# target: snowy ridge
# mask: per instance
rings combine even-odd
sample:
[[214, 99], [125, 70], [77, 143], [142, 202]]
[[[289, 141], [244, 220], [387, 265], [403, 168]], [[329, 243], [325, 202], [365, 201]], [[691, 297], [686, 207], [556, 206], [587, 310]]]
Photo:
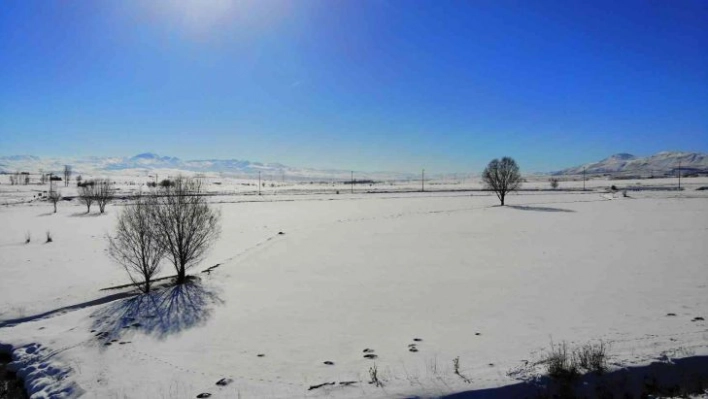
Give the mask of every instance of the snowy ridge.
[[[199, 173], [209, 174], [213, 173], [239, 177], [250, 177], [257, 176], [259, 172], [264, 175], [287, 178], [342, 179], [350, 179], [350, 170], [324, 170], [308, 168], [299, 168], [287, 166], [280, 163], [265, 163], [234, 159], [221, 160], [217, 159], [193, 160], [182, 160], [176, 157], [162, 156], [152, 153], [143, 153], [130, 157], [94, 157], [72, 158], [45, 158], [29, 155], [0, 156], [0, 173], [28, 172], [34, 174], [42, 172], [47, 173], [51, 172], [60, 175], [65, 165], [72, 165], [74, 174], [97, 175], [108, 175], [117, 173], [143, 175], [153, 172], [161, 174], [176, 174], [180, 172]], [[386, 180], [410, 178], [409, 174], [384, 172], [363, 173], [357, 172], [357, 178], [367, 178], [381, 180]]]
[[682, 171], [708, 173], [708, 154], [703, 153], [681, 152], [673, 152], [665, 151], [646, 157], [641, 158], [627, 153], [619, 153], [597, 162], [587, 164], [569, 168], [553, 173], [555, 175], [576, 175], [584, 173], [599, 174], [626, 173], [635, 174], [659, 175], [674, 173], [680, 166]]

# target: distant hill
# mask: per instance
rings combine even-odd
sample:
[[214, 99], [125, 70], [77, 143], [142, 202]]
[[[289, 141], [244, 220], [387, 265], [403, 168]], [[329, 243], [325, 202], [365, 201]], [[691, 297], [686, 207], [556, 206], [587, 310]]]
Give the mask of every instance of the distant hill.
[[588, 174], [599, 174], [645, 176], [662, 176], [675, 174], [680, 165], [683, 174], [699, 173], [703, 174], [708, 173], [708, 154], [702, 153], [678, 152], [662, 152], [646, 157], [638, 157], [625, 153], [616, 154], [597, 162], [573, 167], [552, 173], [554, 175], [578, 175], [584, 172]]
[[[338, 179], [350, 179], [350, 170], [324, 170], [292, 167], [277, 163], [264, 163], [233, 159], [220, 160], [216, 159], [196, 160], [185, 161], [175, 157], [163, 156], [152, 153], [142, 153], [131, 157], [95, 157], [73, 158], [41, 158], [36, 156], [26, 155], [0, 156], [0, 173], [27, 172], [35, 174], [41, 171], [47, 173], [51, 172], [60, 175], [65, 165], [71, 165], [75, 174], [84, 174], [90, 176], [120, 174], [145, 174], [153, 172], [163, 175], [180, 173], [180, 171], [198, 173], [216, 173], [236, 177], [256, 177], [260, 171], [264, 177], [277, 178]], [[380, 180], [410, 178], [408, 174], [381, 172], [367, 173], [357, 172], [359, 178], [365, 177]]]

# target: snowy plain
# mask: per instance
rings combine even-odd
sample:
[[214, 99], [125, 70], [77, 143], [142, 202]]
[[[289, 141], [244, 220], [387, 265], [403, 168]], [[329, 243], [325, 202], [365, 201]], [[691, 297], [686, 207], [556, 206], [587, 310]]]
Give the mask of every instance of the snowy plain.
[[[100, 290], [128, 283], [123, 271], [106, 257], [106, 236], [110, 234], [123, 201], [108, 206], [106, 215], [89, 214], [74, 200], [60, 203], [58, 213], [52, 214], [50, 204], [32, 198], [34, 189], [0, 186], [0, 227], [0, 344], [19, 360], [33, 397], [144, 398], [193, 398], [206, 391], [214, 398], [365, 397], [429, 397], [514, 383], [517, 370], [539, 359], [552, 342], [608, 342], [613, 364], [643, 364], [662, 356], [708, 355], [708, 324], [694, 318], [708, 316], [708, 192], [694, 189], [708, 184], [704, 177], [685, 180], [686, 191], [630, 191], [629, 198], [604, 190], [611, 185], [674, 184], [674, 181], [590, 181], [585, 192], [522, 192], [509, 196], [507, 207], [499, 207], [495, 196], [482, 192], [402, 192], [416, 187], [416, 182], [394, 185], [400, 191], [380, 189], [349, 194], [344, 186], [306, 184], [266, 187], [261, 197], [243, 182], [213, 185], [210, 200], [222, 212], [222, 233], [206, 260], [192, 271], [201, 282], [136, 299], [126, 289]], [[429, 188], [465, 188], [479, 183], [438, 182]], [[384, 387], [368, 384], [374, 364]], [[457, 358], [468, 383], [453, 372], [453, 359]], [[364, 359], [364, 349], [373, 349], [376, 359]], [[45, 231], [51, 231], [55, 242], [44, 244]], [[234, 380], [223, 387], [214, 384], [222, 378]], [[525, 185], [546, 189], [547, 181]], [[336, 382], [310, 391], [311, 385]], [[162, 275], [172, 274], [166, 263]], [[28, 231], [33, 241], [23, 243]]]

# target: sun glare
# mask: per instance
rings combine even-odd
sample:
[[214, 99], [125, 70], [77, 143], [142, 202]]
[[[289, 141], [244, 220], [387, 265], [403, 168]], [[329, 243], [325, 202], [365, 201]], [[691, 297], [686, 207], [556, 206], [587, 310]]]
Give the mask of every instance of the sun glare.
[[199, 36], [208, 35], [229, 26], [238, 25], [249, 29], [262, 28], [274, 23], [273, 16], [278, 12], [280, 7], [274, 2], [259, 2], [255, 0], [160, 0], [149, 3], [151, 14], [164, 23], [173, 24], [190, 34]]

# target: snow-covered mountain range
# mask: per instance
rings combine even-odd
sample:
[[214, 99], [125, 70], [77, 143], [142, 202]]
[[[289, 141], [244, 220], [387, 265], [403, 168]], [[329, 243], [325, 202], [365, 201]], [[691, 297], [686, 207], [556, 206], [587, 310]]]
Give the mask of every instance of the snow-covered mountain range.
[[[265, 163], [234, 159], [220, 160], [216, 159], [198, 160], [182, 160], [176, 157], [162, 156], [152, 153], [143, 153], [130, 157], [95, 157], [73, 158], [45, 158], [29, 155], [0, 156], [0, 173], [28, 172], [34, 174], [51, 172], [60, 175], [65, 165], [71, 165], [74, 173], [92, 176], [101, 175], [124, 174], [148, 174], [152, 172], [163, 174], [175, 174], [181, 171], [206, 174], [213, 173], [236, 177], [256, 177], [260, 171], [263, 176], [275, 176], [293, 179], [303, 178], [318, 179], [350, 179], [350, 170], [326, 170], [290, 167], [279, 163]], [[383, 180], [405, 178], [410, 176], [400, 173], [376, 172], [372, 173], [357, 173], [359, 179], [364, 177]]]
[[[221, 174], [234, 177], [256, 177], [260, 171], [263, 176], [282, 177], [292, 179], [350, 179], [350, 170], [326, 170], [292, 167], [278, 163], [263, 163], [232, 159], [182, 160], [176, 157], [162, 156], [152, 153], [143, 153], [130, 157], [42, 158], [30, 155], [0, 156], [0, 173], [28, 172], [35, 174], [42, 172], [60, 174], [65, 165], [71, 165], [75, 174], [94, 176], [118, 174], [132, 174], [136, 175], [154, 173], [166, 175], [186, 172], [212, 174]], [[674, 174], [680, 165], [683, 173], [708, 173], [708, 154], [684, 152], [662, 152], [646, 157], [638, 157], [625, 153], [615, 154], [601, 161], [573, 167], [551, 173], [555, 175], [577, 175], [585, 172], [589, 174], [628, 174], [642, 176], [658, 176]], [[410, 174], [381, 172], [369, 173], [356, 172], [357, 178], [368, 178], [378, 180], [388, 180], [418, 178]]]
[[673, 174], [680, 168], [683, 173], [708, 173], [708, 154], [687, 152], [661, 152], [647, 157], [638, 157], [625, 153], [616, 154], [598, 162], [590, 163], [565, 169], [552, 174], [557, 175], [578, 175], [584, 172], [590, 174], [622, 174], [644, 176], [660, 176]]

